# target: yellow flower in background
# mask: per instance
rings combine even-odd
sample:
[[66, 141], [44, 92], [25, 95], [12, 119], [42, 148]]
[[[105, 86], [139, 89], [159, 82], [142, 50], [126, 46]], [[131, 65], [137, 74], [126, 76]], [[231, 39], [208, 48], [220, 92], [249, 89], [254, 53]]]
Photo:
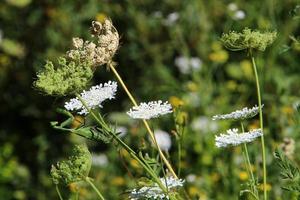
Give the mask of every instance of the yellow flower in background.
[[195, 83], [191, 81], [187, 83], [187, 89], [192, 92], [194, 92], [198, 91], [198, 85]]
[[120, 176], [116, 176], [118, 177], [114, 177], [111, 181], [111, 184], [116, 186], [120, 186], [125, 185], [126, 182], [124, 178]]
[[137, 161], [133, 159], [130, 160], [130, 165], [134, 168], [136, 169], [141, 168], [138, 162], [139, 161]]
[[[272, 186], [268, 183], [266, 183], [266, 191], [270, 191], [272, 188]], [[264, 190], [264, 186], [265, 185], [261, 184], [260, 183], [259, 188], [262, 192]]]
[[241, 68], [243, 72], [243, 75], [248, 79], [253, 79], [252, 63], [248, 60], [244, 60], [240, 62]]
[[218, 41], [214, 41], [211, 45], [211, 49], [214, 51], [218, 51], [223, 49], [222, 44], [222, 43]]
[[247, 172], [243, 171], [242, 170], [239, 174], [239, 179], [242, 181], [244, 181], [248, 180], [249, 177]]
[[228, 59], [229, 55], [228, 55], [227, 51], [223, 50], [220, 50], [213, 52], [209, 54], [209, 59], [214, 62], [219, 63], [225, 63]]
[[289, 115], [293, 114], [294, 110], [291, 106], [285, 106], [281, 107], [281, 112], [287, 115]]
[[188, 192], [190, 196], [194, 196], [198, 195], [199, 196], [200, 195], [200, 191], [197, 187], [193, 186], [191, 186], [188, 188]]
[[98, 21], [102, 23], [104, 23], [105, 19], [107, 19], [107, 15], [103, 13], [97, 13], [95, 17], [96, 21]]
[[76, 192], [80, 191], [79, 190], [79, 188], [77, 184], [75, 183], [70, 183], [68, 186], [70, 191], [75, 193]]
[[233, 80], [230, 80], [226, 82], [226, 87], [230, 90], [234, 90], [235, 91], [236, 90], [238, 86], [237, 82]]
[[220, 174], [219, 174], [215, 172], [214, 171], [211, 175], [211, 180], [214, 182], [218, 182], [219, 181], [221, 177]]
[[184, 101], [179, 98], [175, 96], [171, 96], [169, 99], [170, 104], [174, 107], [177, 108], [175, 107], [183, 106], [184, 105]]
[[256, 120], [254, 122], [249, 125], [249, 129], [251, 130], [252, 129], [256, 129], [260, 127], [259, 122], [260, 121]]
[[129, 157], [129, 154], [123, 147], [120, 151], [121, 156], [126, 157], [124, 158]]
[[1, 69], [3, 67], [5, 67], [11, 64], [11, 60], [10, 57], [4, 54], [0, 54], [0, 65]]

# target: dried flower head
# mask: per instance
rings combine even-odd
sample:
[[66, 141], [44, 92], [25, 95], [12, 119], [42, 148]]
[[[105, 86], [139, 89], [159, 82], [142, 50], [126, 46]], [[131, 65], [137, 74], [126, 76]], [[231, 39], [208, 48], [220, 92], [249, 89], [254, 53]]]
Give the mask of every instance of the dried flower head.
[[162, 115], [169, 114], [167, 113], [172, 113], [172, 107], [167, 101], [163, 103], [160, 99], [159, 101], [153, 101], [146, 103], [142, 103], [138, 106], [135, 106], [130, 109], [127, 113], [131, 118], [138, 119], [147, 119], [156, 118]]
[[[130, 194], [130, 199], [132, 200], [149, 199], [153, 199], [162, 200], [169, 199], [169, 196], [163, 192], [156, 182], [155, 184], [154, 184], [151, 186], [144, 186], [138, 189], [133, 189]], [[168, 193], [170, 194], [175, 192], [178, 188], [183, 186], [184, 180], [180, 179], [176, 179], [172, 177], [168, 177], [164, 178], [160, 178], [160, 180], [164, 186], [168, 189]]]
[[[107, 99], [113, 99], [117, 90], [117, 83], [113, 81], [109, 81], [109, 82], [91, 87], [90, 90], [86, 91], [84, 90], [80, 95], [83, 100], [86, 104], [89, 109], [94, 109], [97, 107], [102, 107], [101, 103]], [[78, 110], [78, 114], [82, 115], [83, 114], [88, 114], [88, 111], [77, 97], [76, 98], [70, 99], [70, 101], [65, 103], [65, 108], [70, 111]]]
[[92, 22], [91, 31], [92, 36], [97, 40], [93, 42], [87, 41], [83, 41], [83, 39], [77, 38], [73, 38], [73, 49], [67, 52], [67, 56], [72, 59], [80, 58], [82, 60], [87, 60], [93, 63], [93, 66], [103, 65], [111, 61], [112, 58], [118, 48], [119, 42], [119, 35], [117, 31], [110, 20], [105, 20], [103, 24], [99, 22], [95, 21]]
[[221, 38], [221, 40], [226, 48], [231, 49], [229, 50], [235, 51], [247, 49], [256, 49], [260, 51], [264, 51], [265, 50], [267, 46], [271, 45], [273, 43], [277, 36], [277, 32], [275, 31], [267, 31], [263, 33], [262, 33], [258, 31], [252, 30], [248, 28], [245, 28], [242, 32], [238, 33], [234, 31], [232, 31], [226, 34], [224, 33]]
[[71, 61], [67, 61], [63, 56], [58, 59], [58, 65], [55, 67], [51, 61], [47, 61], [44, 67], [44, 70], [37, 74], [38, 79], [35, 81], [34, 86], [45, 93], [51, 95], [55, 95], [62, 96], [75, 93], [82, 90], [87, 84], [93, 76], [93, 72], [91, 68], [91, 63], [87, 61], [82, 62], [76, 59]]
[[226, 147], [232, 145], [232, 146], [236, 146], [243, 143], [247, 143], [252, 141], [256, 138], [260, 136], [262, 136], [263, 133], [262, 133], [261, 129], [255, 129], [248, 131], [250, 132], [238, 133], [238, 129], [229, 129], [226, 134], [220, 134], [219, 136], [215, 136], [215, 140], [217, 148], [218, 147]]
[[74, 149], [73, 150], [73, 154], [72, 156], [67, 159], [69, 160], [59, 162], [55, 165], [52, 165], [51, 172], [50, 172], [52, 179], [55, 184], [59, 184], [59, 183], [67, 185], [71, 183], [80, 181], [84, 179], [84, 178], [88, 176], [91, 166], [91, 162], [92, 158], [90, 153], [85, 145], [76, 145]]
[[[250, 109], [246, 107], [241, 110], [237, 110], [228, 114], [216, 115], [211, 118], [214, 120], [242, 120], [254, 117], [256, 115], [259, 113], [259, 107], [257, 106], [255, 106], [251, 108]], [[263, 108], [263, 105], [262, 106]]]

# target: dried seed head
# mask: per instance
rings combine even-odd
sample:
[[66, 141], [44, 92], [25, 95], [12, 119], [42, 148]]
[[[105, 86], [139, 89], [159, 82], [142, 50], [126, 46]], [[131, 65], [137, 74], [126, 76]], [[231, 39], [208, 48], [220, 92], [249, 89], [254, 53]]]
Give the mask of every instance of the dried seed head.
[[105, 20], [103, 24], [97, 21], [93, 21], [91, 28], [91, 33], [95, 40], [94, 42], [84, 41], [79, 38], [73, 38], [73, 46], [74, 48], [67, 52], [67, 56], [71, 59], [79, 58], [81, 60], [85, 61], [89, 61], [95, 66], [102, 65], [107, 63], [111, 61], [115, 53], [118, 48], [119, 42], [119, 35], [117, 31], [110, 20]]

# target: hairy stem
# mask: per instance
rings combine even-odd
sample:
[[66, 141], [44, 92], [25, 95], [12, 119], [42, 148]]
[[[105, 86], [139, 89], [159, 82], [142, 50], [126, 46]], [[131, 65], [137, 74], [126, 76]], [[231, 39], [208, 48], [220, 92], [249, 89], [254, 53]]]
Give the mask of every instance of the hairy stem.
[[[257, 94], [258, 98], [259, 112], [260, 126], [262, 133], [263, 131], [263, 118], [262, 107], [261, 96], [259, 80], [256, 66], [255, 59], [251, 51], [250, 50], [251, 59], [255, 76], [256, 82]], [[262, 151], [263, 169], [263, 184], [264, 200], [267, 200], [267, 192], [266, 188], [267, 180], [266, 161], [265, 145], [264, 138], [264, 134], [262, 134], [261, 139]]]
[[90, 184], [90, 185], [94, 190], [97, 194], [98, 196], [101, 200], [105, 200], [103, 196], [97, 188], [92, 182], [89, 177], [86, 177], [85, 180], [86, 182]]
[[[154, 134], [149, 125], [147, 121], [146, 120], [142, 120], [144, 125], [146, 128], [151, 138], [151, 139], [155, 145], [158, 150], [159, 154], [166, 166], [170, 172], [174, 177], [174, 178], [178, 178], [171, 165], [167, 159], [166, 158], [156, 141]], [[136, 101], [130, 92], [122, 79], [116, 70], [112, 63], [107, 64], [112, 71], [118, 80], [128, 96], [131, 101], [132, 102], [134, 106], [138, 106], [137, 102]]]

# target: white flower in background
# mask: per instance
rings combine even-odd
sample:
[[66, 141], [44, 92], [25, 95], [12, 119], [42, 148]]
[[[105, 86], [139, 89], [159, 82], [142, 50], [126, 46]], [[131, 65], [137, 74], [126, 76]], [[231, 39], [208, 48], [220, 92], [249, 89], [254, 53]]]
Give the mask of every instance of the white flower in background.
[[182, 74], [187, 74], [194, 70], [195, 71], [196, 71], [200, 70], [202, 66], [202, 62], [200, 58], [196, 57], [192, 57], [190, 58], [188, 57], [180, 56], [175, 58], [175, 65], [179, 70]]
[[[81, 97], [87, 105], [88, 109], [94, 109], [97, 107], [102, 107], [101, 103], [107, 99], [113, 99], [117, 90], [117, 83], [113, 81], [109, 81], [109, 82], [91, 87], [90, 90], [86, 91], [84, 90], [80, 95]], [[64, 106], [67, 110], [72, 111], [77, 110], [80, 115], [84, 114], [84, 115], [88, 114], [88, 111], [77, 97], [76, 98], [70, 99], [70, 101], [65, 103], [65, 106]]]
[[[162, 200], [169, 199], [169, 196], [163, 192], [156, 182], [153, 186], [145, 186], [141, 188], [137, 189], [133, 189], [130, 194], [130, 199], [132, 200], [149, 199]], [[169, 192], [171, 192], [178, 188], [183, 186], [184, 180], [180, 179], [176, 179], [172, 177], [167, 177], [165, 178], [160, 178], [161, 181], [163, 185], [167, 188]]]
[[94, 166], [103, 167], [107, 165], [108, 163], [108, 159], [106, 155], [101, 153], [102, 154], [92, 154], [92, 165]]
[[162, 18], [162, 12], [160, 11], [154, 11], [156, 12], [152, 13], [153, 17], [158, 18]]
[[226, 147], [232, 145], [232, 146], [236, 146], [243, 143], [247, 143], [250, 142], [263, 135], [261, 129], [255, 129], [248, 131], [250, 132], [238, 133], [238, 129], [229, 129], [226, 134], [220, 134], [219, 136], [215, 136], [215, 142], [217, 147]]
[[233, 18], [237, 20], [241, 20], [245, 18], [246, 16], [245, 12], [242, 10], [238, 10], [234, 13]]
[[188, 174], [186, 177], [186, 181], [191, 183], [196, 181], [197, 177], [195, 174]]
[[119, 133], [118, 137], [122, 138], [123, 137], [127, 134], [128, 130], [126, 127], [122, 126], [117, 126], [116, 128], [116, 132]]
[[[211, 118], [214, 120], [243, 120], [248, 118], [252, 118], [253, 117], [259, 113], [259, 107], [257, 106], [255, 106], [251, 108], [250, 109], [246, 107], [241, 110], [237, 110], [228, 114], [216, 115]], [[263, 108], [263, 105], [262, 106]]]
[[229, 5], [228, 3], [228, 7], [227, 5], [228, 10], [232, 11], [236, 11], [238, 8], [238, 6], [234, 3], [230, 3]]
[[156, 118], [162, 115], [169, 114], [167, 113], [172, 113], [172, 107], [167, 101], [163, 103], [160, 99], [159, 101], [151, 101], [147, 103], [142, 103], [138, 106], [135, 106], [130, 109], [127, 113], [131, 118], [138, 119], [147, 119]]
[[218, 130], [218, 124], [215, 122], [210, 120], [208, 117], [204, 116], [199, 116], [192, 121], [191, 126], [191, 127], [194, 131], [207, 133], [208, 132], [214, 132]]
[[180, 16], [179, 15], [177, 12], [172, 12], [174, 13], [170, 13], [164, 21], [164, 23], [163, 21], [164, 25], [168, 26], [172, 26], [176, 23]]
[[164, 151], [169, 151], [169, 148], [170, 150], [172, 144], [170, 135], [166, 132], [161, 130], [154, 130], [154, 133], [156, 141], [159, 147]]

